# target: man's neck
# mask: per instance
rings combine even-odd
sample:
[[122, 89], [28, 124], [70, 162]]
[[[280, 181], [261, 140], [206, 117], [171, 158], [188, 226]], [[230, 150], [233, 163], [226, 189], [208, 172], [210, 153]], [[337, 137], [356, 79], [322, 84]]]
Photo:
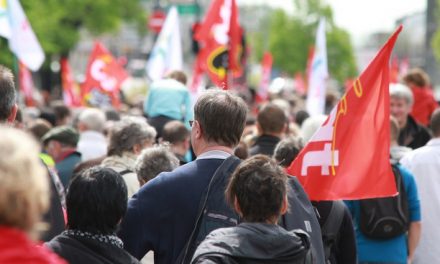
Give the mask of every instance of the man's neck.
[[233, 153], [233, 149], [229, 147], [218, 145], [208, 145], [204, 147], [200, 150], [200, 151], [198, 155], [199, 156], [204, 153], [211, 151], [222, 151], [228, 153], [232, 155]]

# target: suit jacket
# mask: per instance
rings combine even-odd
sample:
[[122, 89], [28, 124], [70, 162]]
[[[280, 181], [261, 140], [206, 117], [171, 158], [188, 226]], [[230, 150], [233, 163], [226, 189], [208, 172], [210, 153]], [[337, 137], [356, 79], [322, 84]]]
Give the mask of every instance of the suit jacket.
[[198, 210], [200, 200], [214, 173], [223, 161], [223, 159], [199, 159], [184, 165], [171, 172], [163, 172], [143, 186], [129, 201], [127, 213], [122, 222], [120, 231], [118, 235], [123, 240], [125, 249], [135, 257], [141, 259], [148, 251], [153, 250], [155, 253], [155, 263], [167, 263], [174, 264], [185, 244], [190, 236], [196, 221]]

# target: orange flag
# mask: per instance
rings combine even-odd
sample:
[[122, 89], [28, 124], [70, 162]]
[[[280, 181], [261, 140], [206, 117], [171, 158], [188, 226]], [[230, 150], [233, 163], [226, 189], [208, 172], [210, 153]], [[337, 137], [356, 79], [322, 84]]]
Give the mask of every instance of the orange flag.
[[83, 101], [87, 105], [100, 107], [113, 105], [115, 108], [119, 108], [120, 102], [119, 95], [121, 84], [128, 76], [126, 72], [110, 53], [101, 43], [97, 42], [91, 55], [88, 64], [86, 72], [86, 79], [81, 88]]
[[240, 67], [239, 59], [240, 51], [241, 32], [238, 20], [238, 9], [235, 0], [214, 0], [211, 4], [204, 21], [197, 30], [195, 34], [195, 39], [201, 43], [200, 55], [202, 68], [206, 71], [214, 84], [225, 89], [228, 88], [227, 78], [228, 70], [239, 71]]
[[288, 169], [288, 173], [297, 177], [304, 187], [311, 200], [318, 200], [359, 199], [391, 196], [397, 193], [394, 178], [389, 160], [390, 138], [389, 120], [390, 116], [389, 103], [389, 62], [391, 53], [402, 26], [400, 26], [383, 47], [365, 70], [341, 99], [337, 106], [333, 109], [328, 118], [311, 139]]

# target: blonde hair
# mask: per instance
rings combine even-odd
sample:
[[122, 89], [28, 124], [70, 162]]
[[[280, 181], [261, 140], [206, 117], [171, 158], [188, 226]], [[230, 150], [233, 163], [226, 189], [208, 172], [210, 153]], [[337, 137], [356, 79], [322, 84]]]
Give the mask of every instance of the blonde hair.
[[24, 231], [33, 236], [37, 230], [41, 215], [47, 210], [49, 203], [49, 189], [47, 172], [42, 163], [38, 157], [39, 151], [39, 147], [35, 140], [31, 138], [28, 134], [16, 129], [8, 127], [0, 126], [0, 225], [14, 227]]

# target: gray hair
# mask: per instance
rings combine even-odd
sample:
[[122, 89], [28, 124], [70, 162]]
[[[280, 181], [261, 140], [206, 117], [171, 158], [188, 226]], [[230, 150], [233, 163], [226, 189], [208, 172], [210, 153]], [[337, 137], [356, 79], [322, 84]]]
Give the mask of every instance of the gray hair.
[[16, 95], [14, 82], [14, 78], [11, 70], [1, 65], [0, 66], [0, 122], [7, 120], [11, 113], [13, 107], [16, 102]]
[[327, 115], [316, 115], [318, 116], [313, 116], [309, 117], [302, 123], [301, 130], [301, 135], [304, 143], [308, 143], [311, 138], [327, 119]]
[[144, 118], [140, 117], [124, 117], [120, 121], [116, 122], [112, 129], [110, 130], [110, 134], [108, 150], [108, 156], [114, 156], [112, 155], [122, 156], [124, 152], [133, 152], [133, 147], [137, 144], [142, 144], [146, 141], [154, 141], [157, 134], [155, 128], [149, 125]]
[[79, 114], [78, 121], [86, 126], [88, 130], [96, 131], [101, 133], [104, 129], [105, 124], [106, 120], [105, 114], [102, 110], [95, 108], [88, 108], [84, 110]]
[[397, 83], [393, 83], [389, 85], [389, 89], [390, 97], [398, 98], [399, 99], [403, 99], [407, 102], [409, 106], [412, 106], [414, 101], [413, 94], [411, 90], [405, 85]]
[[173, 170], [179, 166], [179, 161], [175, 155], [169, 150], [169, 148], [163, 145], [159, 145], [148, 149], [144, 149], [137, 159], [135, 167], [135, 171], [140, 182], [141, 181], [147, 182], [155, 177], [162, 172], [168, 172]]

